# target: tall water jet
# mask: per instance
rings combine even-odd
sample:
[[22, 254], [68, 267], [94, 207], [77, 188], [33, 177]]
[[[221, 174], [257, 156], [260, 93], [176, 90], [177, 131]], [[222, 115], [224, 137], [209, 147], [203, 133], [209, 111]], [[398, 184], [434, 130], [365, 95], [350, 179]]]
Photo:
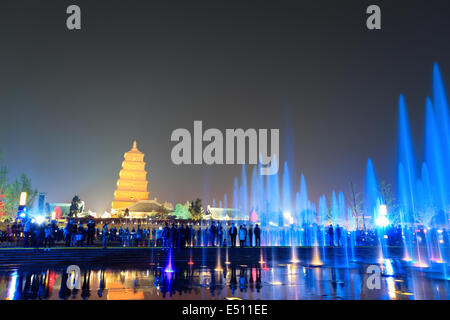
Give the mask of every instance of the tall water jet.
[[399, 190], [399, 198], [402, 201], [404, 218], [405, 222], [414, 222], [415, 218], [414, 216], [415, 210], [415, 194], [416, 172], [416, 165], [413, 148], [408, 116], [406, 108], [406, 104], [403, 95], [400, 95], [399, 102], [399, 126], [399, 152], [398, 156], [399, 160], [399, 166], [401, 165], [404, 171], [401, 174], [403, 180], [398, 182], [403, 186]]
[[375, 228], [377, 235], [379, 252], [378, 261], [383, 262], [387, 254], [386, 248], [385, 233], [385, 227], [390, 223], [387, 219], [387, 210], [383, 200], [380, 193], [378, 184], [375, 172], [372, 161], [369, 157], [367, 162], [366, 175], [365, 198], [365, 209], [367, 213], [371, 216], [372, 223]]
[[[443, 83], [441, 75], [438, 64], [435, 62], [433, 69], [433, 102], [435, 107], [435, 111], [438, 121], [440, 132], [442, 137], [441, 140], [441, 149], [443, 161], [447, 164], [450, 163], [450, 123], [448, 107], [448, 102]], [[446, 196], [445, 201], [447, 206], [450, 202], [450, 195], [448, 190], [450, 177], [450, 166], [444, 166], [444, 171], [440, 173], [445, 177], [446, 185]]]
[[326, 249], [325, 249], [327, 244], [326, 241], [326, 230], [325, 225], [329, 223], [328, 218], [329, 212], [325, 195], [322, 195], [319, 200], [319, 213], [318, 218], [319, 220], [318, 225], [322, 227], [320, 227], [321, 232], [318, 232], [318, 237], [320, 233], [322, 241], [317, 243], [322, 246], [322, 258], [325, 262], [326, 260]]
[[282, 209], [284, 221], [283, 220], [284, 224], [290, 224], [291, 221], [293, 221], [292, 205], [291, 192], [291, 188], [289, 175], [289, 171], [288, 166], [286, 161], [284, 164], [283, 176], [282, 181]]
[[233, 195], [233, 209], [238, 210], [239, 208], [239, 185], [238, 178], [236, 177], [234, 178]]
[[442, 140], [440, 136], [436, 118], [431, 101], [427, 97], [426, 104], [426, 115], [425, 117], [426, 121], [425, 130], [425, 158], [430, 170], [430, 176], [432, 183], [436, 186], [437, 196], [435, 200], [439, 210], [447, 208], [447, 200], [446, 202], [448, 188], [447, 187], [447, 183], [445, 175], [446, 167], [445, 157], [442, 151]]
[[245, 164], [242, 165], [241, 176], [241, 185], [239, 191], [239, 206], [241, 210], [244, 215], [248, 215], [249, 214], [248, 203], [248, 191], [247, 182], [246, 169]]
[[[409, 207], [410, 209], [409, 194], [410, 191], [408, 187], [408, 182], [403, 164], [400, 162], [398, 166], [398, 188], [399, 210], [399, 216], [401, 225], [405, 226], [409, 223], [414, 222], [413, 217], [412, 210], [408, 210]], [[411, 232], [407, 229], [403, 227], [402, 230], [402, 240], [404, 249], [403, 256], [403, 261], [412, 261], [413, 236]]]
[[228, 208], [228, 196], [226, 192], [224, 195], [223, 205], [224, 203], [224, 208]]
[[287, 233], [287, 235], [285, 231], [284, 240], [284, 245], [291, 245], [291, 256], [293, 260], [297, 260], [296, 255], [294, 244], [293, 233], [292, 227], [294, 222], [292, 208], [291, 187], [288, 166], [286, 161], [284, 167], [282, 181], [282, 204], [283, 222], [283, 226], [289, 226]]

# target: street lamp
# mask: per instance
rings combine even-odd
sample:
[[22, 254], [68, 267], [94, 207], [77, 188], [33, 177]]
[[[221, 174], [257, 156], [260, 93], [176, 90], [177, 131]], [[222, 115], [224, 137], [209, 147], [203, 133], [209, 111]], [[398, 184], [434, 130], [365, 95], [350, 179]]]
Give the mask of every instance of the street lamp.
[[19, 200], [19, 206], [26, 206], [27, 198], [27, 192], [21, 192]]
[[19, 199], [19, 204], [17, 214], [18, 218], [26, 220], [27, 215], [26, 211], [27, 196], [27, 192], [21, 192]]

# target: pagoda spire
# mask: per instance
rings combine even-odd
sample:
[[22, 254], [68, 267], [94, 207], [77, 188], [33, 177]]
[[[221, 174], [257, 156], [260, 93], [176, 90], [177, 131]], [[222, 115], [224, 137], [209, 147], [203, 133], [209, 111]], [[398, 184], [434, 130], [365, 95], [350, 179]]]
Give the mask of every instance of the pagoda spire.
[[112, 203], [112, 210], [123, 210], [135, 203], [141, 200], [148, 200], [149, 191], [148, 190], [147, 171], [145, 169], [146, 164], [144, 161], [144, 154], [137, 149], [137, 143], [134, 139], [132, 148], [124, 154], [124, 159], [117, 183], [117, 188], [114, 194], [114, 200]]

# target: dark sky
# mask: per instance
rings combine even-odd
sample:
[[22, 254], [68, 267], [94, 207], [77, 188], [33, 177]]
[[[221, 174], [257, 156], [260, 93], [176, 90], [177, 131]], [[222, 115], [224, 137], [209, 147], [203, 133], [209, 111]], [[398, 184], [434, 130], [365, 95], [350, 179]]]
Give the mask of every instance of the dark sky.
[[[23, 172], [28, 174], [39, 191], [47, 192], [49, 201], [67, 202], [77, 193], [86, 201], [87, 207], [97, 211], [109, 210], [124, 153], [136, 138], [148, 165], [151, 198], [155, 196], [160, 200], [183, 201], [206, 196], [221, 198], [226, 191], [231, 199], [233, 179], [240, 171], [240, 166], [176, 166], [171, 163], [171, 132], [177, 128], [187, 128], [192, 132], [193, 120], [202, 120], [205, 128], [280, 128], [281, 161], [291, 158], [295, 189], [301, 172], [305, 173], [312, 201], [334, 189], [347, 191], [350, 180], [362, 187], [367, 158], [372, 157], [379, 179], [395, 183], [398, 94], [405, 93], [419, 158], [421, 154], [425, 97], [430, 94], [433, 62], [439, 61], [446, 85], [450, 86], [450, 1], [323, 1], [295, 1], [199, 0], [43, 1], [2, 0], [0, 6], [0, 148], [13, 177]], [[66, 6], [77, 3], [82, 9], [82, 31], [66, 30]], [[366, 9], [369, 4], [379, 4], [382, 10], [382, 31], [366, 30]]]

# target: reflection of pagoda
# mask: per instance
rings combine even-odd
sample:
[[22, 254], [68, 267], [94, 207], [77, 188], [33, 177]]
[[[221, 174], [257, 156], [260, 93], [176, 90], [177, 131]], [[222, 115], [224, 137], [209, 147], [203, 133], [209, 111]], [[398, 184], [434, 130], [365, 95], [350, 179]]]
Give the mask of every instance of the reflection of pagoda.
[[113, 212], [119, 209], [124, 209], [132, 205], [141, 200], [147, 200], [149, 193], [147, 188], [148, 184], [146, 177], [147, 173], [145, 170], [144, 154], [137, 149], [136, 141], [134, 141], [132, 149], [124, 154], [124, 159], [117, 183], [117, 188], [114, 194], [114, 200], [112, 203], [112, 210]]

